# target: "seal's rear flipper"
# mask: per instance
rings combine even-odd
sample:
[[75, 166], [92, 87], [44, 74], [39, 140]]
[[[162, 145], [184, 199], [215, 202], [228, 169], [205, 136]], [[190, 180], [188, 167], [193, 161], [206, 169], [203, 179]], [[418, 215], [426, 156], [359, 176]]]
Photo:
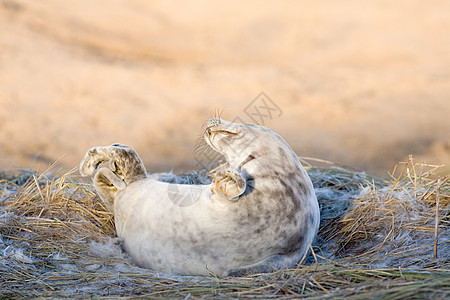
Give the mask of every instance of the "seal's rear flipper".
[[127, 184], [148, 177], [143, 163], [135, 150], [127, 146], [119, 144], [112, 144], [114, 145], [103, 147], [95, 147], [88, 150], [85, 155], [80, 164], [80, 172], [82, 176], [92, 176], [101, 164], [109, 161], [109, 169]]
[[[85, 155], [80, 164], [80, 172], [82, 176], [92, 176], [95, 172], [94, 183], [95, 187], [99, 196], [103, 200], [110, 210], [112, 210], [116, 193], [121, 190], [125, 190], [127, 185], [135, 181], [146, 178], [147, 174], [143, 163], [135, 150], [127, 146], [119, 144], [112, 144], [114, 145], [103, 147], [95, 147], [88, 150]], [[108, 166], [99, 168], [100, 164], [108, 162]]]
[[94, 180], [94, 184], [96, 189], [99, 196], [106, 205], [109, 210], [113, 212], [114, 205], [114, 201], [116, 193], [120, 190], [125, 190], [126, 186], [125, 182], [122, 180], [114, 173], [110, 169], [102, 167], [98, 170], [95, 176]]
[[110, 151], [107, 151], [106, 147], [96, 147], [89, 149], [84, 156], [80, 164], [79, 169], [81, 175], [84, 176], [92, 176], [98, 167], [102, 163], [110, 160], [112, 156], [108, 155]]

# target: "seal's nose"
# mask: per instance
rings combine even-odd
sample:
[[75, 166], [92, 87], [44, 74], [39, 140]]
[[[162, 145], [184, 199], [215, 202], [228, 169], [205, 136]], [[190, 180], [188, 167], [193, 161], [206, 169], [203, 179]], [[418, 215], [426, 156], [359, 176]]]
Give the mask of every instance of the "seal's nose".
[[222, 123], [222, 120], [218, 118], [211, 118], [213, 119], [209, 119], [207, 122], [207, 128], [218, 125]]

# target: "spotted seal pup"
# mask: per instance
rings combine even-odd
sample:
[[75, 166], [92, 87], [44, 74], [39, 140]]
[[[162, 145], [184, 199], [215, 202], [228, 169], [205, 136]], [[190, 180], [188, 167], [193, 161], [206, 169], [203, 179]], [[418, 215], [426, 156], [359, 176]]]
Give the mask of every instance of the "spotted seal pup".
[[[118, 144], [105, 147], [96, 147], [88, 150], [80, 165], [80, 173], [86, 176], [95, 174], [94, 183], [100, 197], [114, 213], [117, 236], [123, 240], [125, 250], [139, 266], [156, 270], [169, 270], [186, 274], [207, 274], [211, 273], [236, 276], [247, 274], [269, 272], [276, 270], [295, 267], [305, 254], [313, 240], [318, 229], [320, 217], [318, 204], [311, 181], [296, 155], [287, 143], [277, 134], [262, 126], [232, 123], [216, 118], [208, 120], [203, 138], [211, 148], [224, 156], [230, 167], [218, 171], [210, 185], [196, 185], [197, 193], [192, 193], [192, 186], [162, 182], [149, 178], [140, 158], [132, 148]], [[177, 205], [167, 191], [184, 196], [190, 193], [197, 198], [188, 206]], [[99, 165], [104, 162], [108, 162], [103, 166]]]

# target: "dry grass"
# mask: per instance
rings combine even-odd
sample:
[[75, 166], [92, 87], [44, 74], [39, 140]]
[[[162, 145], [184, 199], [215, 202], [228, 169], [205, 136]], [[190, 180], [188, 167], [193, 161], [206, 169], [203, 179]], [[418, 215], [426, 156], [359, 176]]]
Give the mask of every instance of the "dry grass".
[[[308, 171], [314, 183], [321, 207], [322, 221], [318, 239], [311, 254], [298, 269], [238, 278], [210, 276], [177, 276], [164, 272], [154, 272], [135, 267], [121, 250], [119, 241], [114, 238], [113, 215], [103, 207], [91, 185], [70, 174], [57, 178], [52, 178], [29, 171], [0, 173], [0, 294], [7, 297], [56, 296], [84, 297], [99, 296], [205, 297], [248, 298], [309, 298], [340, 297], [360, 299], [387, 298], [393, 299], [446, 298], [450, 297], [450, 233], [449, 224], [450, 183], [446, 174], [439, 174], [439, 167], [419, 164], [411, 158], [392, 175], [392, 181], [381, 180], [359, 173], [332, 166], [324, 168], [308, 166]], [[190, 183], [197, 176], [187, 175]], [[173, 180], [173, 176], [167, 176], [165, 180]], [[435, 251], [438, 258], [432, 258]]]

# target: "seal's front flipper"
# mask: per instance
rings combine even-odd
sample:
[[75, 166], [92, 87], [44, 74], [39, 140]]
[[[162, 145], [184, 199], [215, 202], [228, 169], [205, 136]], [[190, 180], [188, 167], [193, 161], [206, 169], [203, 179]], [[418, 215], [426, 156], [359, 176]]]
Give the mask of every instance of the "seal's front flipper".
[[245, 192], [246, 188], [246, 181], [242, 175], [237, 171], [230, 168], [226, 168], [218, 171], [212, 182], [211, 187], [211, 191], [213, 196], [217, 196], [233, 202], [238, 200], [239, 196]]

